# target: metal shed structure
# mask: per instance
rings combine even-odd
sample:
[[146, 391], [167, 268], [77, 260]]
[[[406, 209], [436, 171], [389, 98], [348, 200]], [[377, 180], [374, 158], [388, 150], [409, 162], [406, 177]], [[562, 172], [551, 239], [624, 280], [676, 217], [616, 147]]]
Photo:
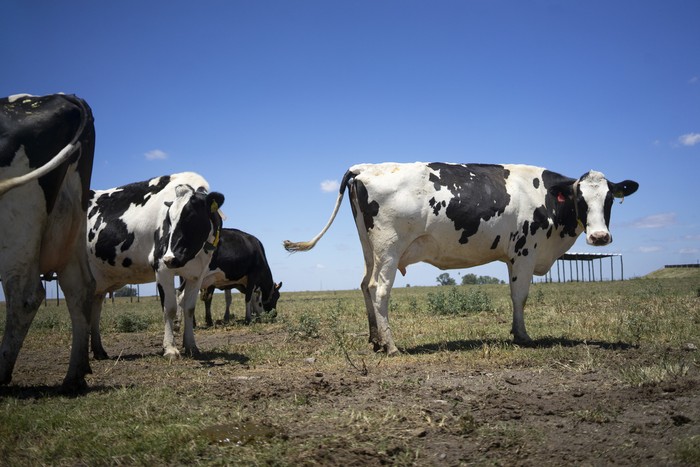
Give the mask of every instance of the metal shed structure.
[[[608, 280], [616, 280], [615, 275], [614, 258], [619, 258], [620, 273], [619, 274], [619, 280], [624, 280], [624, 268], [622, 254], [616, 253], [579, 253], [567, 252], [556, 261], [557, 281], [559, 282], [604, 281], [604, 259], [610, 258], [609, 267], [610, 274]], [[554, 282], [553, 277], [554, 265], [545, 276], [545, 280], [549, 282]], [[598, 263], [598, 274], [596, 278], [596, 260]]]

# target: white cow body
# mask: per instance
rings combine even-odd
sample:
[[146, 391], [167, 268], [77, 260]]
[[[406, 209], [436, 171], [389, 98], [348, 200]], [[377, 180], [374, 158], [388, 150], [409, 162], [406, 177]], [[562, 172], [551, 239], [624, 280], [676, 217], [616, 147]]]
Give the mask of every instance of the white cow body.
[[388, 322], [388, 300], [397, 270], [405, 274], [410, 263], [425, 262], [442, 269], [466, 268], [495, 261], [503, 261], [508, 265], [513, 305], [513, 332], [516, 343], [527, 343], [531, 341], [525, 329], [523, 311], [533, 274], [545, 274], [556, 260], [573, 245], [578, 235], [585, 231], [588, 243], [600, 245], [612, 242], [608, 229], [612, 197], [633, 194], [638, 185], [631, 181], [615, 184], [608, 182], [601, 173], [592, 171], [576, 180], [536, 167], [520, 165], [449, 164], [416, 162], [412, 164], [385, 163], [355, 165], [346, 172], [331, 219], [321, 233], [309, 242], [284, 242], [289, 251], [301, 251], [311, 249], [330, 226], [337, 212], [346, 187], [350, 187], [350, 200], [365, 259], [365, 275], [361, 284], [369, 317], [370, 339], [377, 351], [397, 352]]
[[89, 316], [95, 283], [89, 269], [85, 244], [87, 194], [91, 176], [95, 139], [92, 113], [88, 105], [78, 97], [61, 95], [37, 96], [22, 95], [0, 100], [0, 274], [6, 298], [7, 316], [4, 335], [0, 352], [0, 383], [9, 383], [17, 357], [29, 327], [45, 295], [39, 275], [57, 273], [71, 316], [73, 337], [69, 367], [63, 385], [68, 390], [82, 389], [85, 385], [85, 375], [91, 372], [88, 359], [88, 340]]
[[173, 322], [178, 307], [174, 279], [177, 274], [187, 281], [180, 300], [187, 316], [182, 344], [190, 355], [198, 354], [194, 337], [192, 321], [197, 296], [217, 242], [221, 221], [218, 209], [223, 203], [223, 194], [209, 192], [209, 184], [199, 175], [189, 171], [107, 190], [95, 191], [91, 199], [88, 222], [88, 242], [90, 263], [96, 282], [96, 295], [92, 315], [92, 348], [96, 358], [107, 358], [99, 332], [99, 319], [104, 295], [128, 284], [157, 282], [163, 306], [165, 326], [163, 346], [165, 356], [176, 357], [180, 354], [174, 343]]

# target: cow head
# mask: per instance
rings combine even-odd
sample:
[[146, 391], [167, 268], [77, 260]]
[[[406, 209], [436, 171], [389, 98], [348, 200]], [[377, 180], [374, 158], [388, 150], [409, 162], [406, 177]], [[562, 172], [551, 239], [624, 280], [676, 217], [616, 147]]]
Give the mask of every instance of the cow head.
[[269, 312], [276, 308], [276, 304], [280, 296], [280, 290], [282, 286], [282, 282], [278, 283], [280, 284], [274, 283], [269, 297], [262, 302], [263, 309], [268, 312]]
[[195, 257], [202, 249], [213, 251], [218, 241], [222, 220], [218, 209], [224, 202], [224, 197], [221, 193], [215, 192], [208, 193], [202, 187], [196, 190], [189, 185], [182, 184], [177, 187], [175, 200], [165, 203], [168, 211], [164, 221], [164, 240], [168, 243], [162, 258], [165, 265], [169, 268], [180, 268]]
[[612, 236], [609, 231], [609, 225], [613, 198], [623, 198], [636, 192], [639, 186], [637, 182], [628, 180], [618, 183], [609, 182], [601, 172], [591, 171], [582, 176], [577, 180], [557, 185], [550, 189], [550, 194], [556, 198], [558, 203], [563, 204], [570, 203], [575, 211], [578, 224], [586, 234], [586, 240], [588, 244], [596, 246], [603, 246], [612, 242]]

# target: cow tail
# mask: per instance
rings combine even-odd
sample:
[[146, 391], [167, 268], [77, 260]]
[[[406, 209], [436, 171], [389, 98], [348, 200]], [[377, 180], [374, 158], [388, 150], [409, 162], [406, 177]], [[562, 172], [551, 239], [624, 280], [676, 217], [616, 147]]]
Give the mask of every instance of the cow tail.
[[320, 240], [330, 227], [334, 220], [339, 210], [346, 189], [351, 180], [356, 174], [348, 170], [345, 174], [340, 184], [338, 195], [334, 209], [329, 220], [321, 232], [309, 241], [303, 242], [292, 242], [286, 239], [283, 243], [284, 248], [290, 252], [308, 251], [313, 248], [319, 240]]
[[80, 125], [72, 140], [55, 156], [48, 162], [42, 166], [26, 174], [6, 180], [0, 181], [0, 197], [12, 189], [39, 178], [49, 173], [64, 163], [77, 150], [81, 147], [80, 139], [88, 121], [90, 113], [87, 108], [85, 102], [81, 99], [75, 96], [62, 96], [67, 100], [80, 108], [82, 116]]

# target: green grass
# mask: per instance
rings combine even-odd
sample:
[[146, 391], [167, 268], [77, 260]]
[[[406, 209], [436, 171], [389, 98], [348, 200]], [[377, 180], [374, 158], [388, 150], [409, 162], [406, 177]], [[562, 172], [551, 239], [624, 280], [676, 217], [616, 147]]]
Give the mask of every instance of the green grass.
[[[171, 465], [194, 464], [277, 465], [303, 464], [318, 447], [318, 435], [309, 436], [308, 442], [289, 443], [283, 429], [271, 433], [260, 443], [239, 444], [212, 441], [210, 427], [219, 425], [232, 432], [285, 425], [284, 420], [306, 418], [309, 423], [334, 427], [323, 440], [323, 449], [342, 450], [348, 443], [395, 464], [421, 463], [421, 454], [401, 429], [405, 423], [420, 423], [434, 430], [471, 437], [515, 449], [543, 436], [537, 429], [501, 422], [485, 423], [476, 419], [466, 402], [451, 401], [458, 409], [439, 416], [425, 409], [418, 417], [413, 407], [390, 402], [355, 409], [347, 405], [338, 407], [305, 388], [318, 386], [323, 392], [323, 375], [340, 373], [345, 378], [379, 378], [378, 388], [386, 395], [417, 392], [427, 382], [422, 372], [397, 378], [382, 377], [415, 365], [424, 368], [447, 362], [455, 368], [488, 371], [507, 369], [552, 369], [574, 376], [604, 370], [622, 387], [650, 386], [682, 378], [699, 365], [698, 352], [679, 351], [688, 344], [700, 345], [700, 276], [692, 275], [667, 279], [636, 279], [622, 282], [547, 284], [533, 284], [526, 313], [528, 332], [542, 347], [528, 350], [512, 344], [510, 334], [511, 311], [508, 285], [456, 286], [456, 302], [477, 292], [486, 306], [464, 313], [448, 313], [449, 301], [445, 300], [440, 311], [431, 307], [431, 294], [449, 293], [450, 288], [416, 287], [393, 289], [390, 316], [394, 337], [403, 355], [393, 360], [370, 352], [365, 304], [359, 291], [282, 293], [275, 322], [195, 331], [199, 337], [230, 333], [231, 340], [203, 350], [213, 355], [210, 362], [167, 363], [158, 356], [109, 361], [100, 377], [107, 380], [110, 372], [135, 372], [132, 382], [97, 388], [76, 399], [58, 395], [51, 387], [9, 391], [0, 396], [0, 465]], [[118, 335], [127, 340], [134, 331], [160, 337], [164, 321], [156, 298], [143, 296], [140, 303], [124, 298], [105, 303], [101, 321], [106, 344]], [[64, 306], [49, 305], [40, 309], [27, 339], [32, 348], [65, 348], [70, 342], [70, 321]], [[249, 391], [247, 399], [237, 399], [235, 387], [247, 378], [275, 378], [277, 368], [282, 376], [308, 373], [307, 358], [316, 359], [309, 382], [290, 383], [288, 394], [267, 394], [263, 384], [259, 397]], [[601, 404], [570, 412], [575, 423], [616, 424], [619, 412]], [[675, 447], [678, 460], [690, 464], [700, 462], [698, 436], [681, 438]], [[643, 349], [643, 356], [631, 364], [594, 350], [600, 348]], [[214, 318], [223, 316], [223, 296], [214, 296]], [[239, 319], [243, 314], [242, 296], [235, 294], [233, 307]], [[230, 355], [245, 355], [245, 363], [218, 362]], [[59, 375], [65, 371], [64, 361], [54, 369]], [[0, 328], [4, 328], [5, 313], [0, 312]]]

